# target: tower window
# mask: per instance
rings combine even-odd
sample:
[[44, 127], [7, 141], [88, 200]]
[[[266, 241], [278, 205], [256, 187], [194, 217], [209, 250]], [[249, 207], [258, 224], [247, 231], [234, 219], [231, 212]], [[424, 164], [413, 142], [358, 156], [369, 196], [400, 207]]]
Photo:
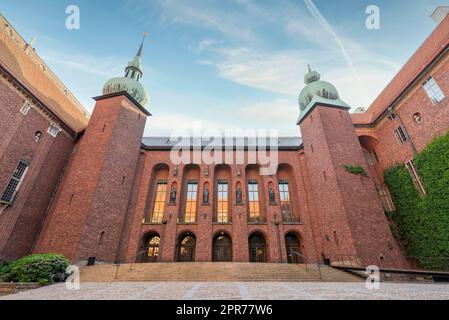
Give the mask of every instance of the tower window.
[[184, 222], [189, 223], [193, 223], [197, 220], [196, 219], [197, 197], [198, 183], [193, 181], [187, 183], [186, 207], [185, 208]]
[[424, 197], [426, 194], [425, 188], [423, 183], [414, 165], [412, 160], [409, 161], [405, 163], [413, 182], [421, 197]]
[[259, 197], [258, 182], [254, 181], [250, 181], [249, 183], [248, 181], [248, 195], [249, 211], [250, 215], [249, 216], [250, 222], [258, 222], [260, 219], [260, 210]]
[[401, 126], [400, 126], [394, 131], [397, 140], [399, 144], [403, 144], [407, 142], [408, 140], [408, 138], [403, 127]]
[[29, 166], [29, 162], [23, 160], [21, 161], [20, 161], [16, 169], [13, 174], [11, 179], [6, 188], [1, 198], [1, 201], [8, 204], [12, 203], [24, 178]]
[[151, 222], [154, 223], [161, 223], [162, 221], [165, 207], [165, 203], [167, 188], [167, 182], [165, 181], [158, 181], [156, 187], [154, 206], [152, 216]]
[[445, 97], [445, 96], [441, 89], [434, 79], [430, 77], [424, 82], [423, 87], [424, 89], [432, 103], [435, 105], [442, 101]]

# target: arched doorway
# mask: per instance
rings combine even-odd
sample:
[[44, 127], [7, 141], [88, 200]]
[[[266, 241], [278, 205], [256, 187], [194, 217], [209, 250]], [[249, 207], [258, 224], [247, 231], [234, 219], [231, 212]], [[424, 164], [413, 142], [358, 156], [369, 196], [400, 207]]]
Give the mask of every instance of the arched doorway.
[[302, 259], [300, 255], [300, 243], [299, 239], [297, 235], [293, 233], [288, 233], [285, 237], [285, 242], [287, 254], [287, 259], [288, 263], [291, 263], [298, 264], [302, 263]]
[[253, 233], [249, 238], [249, 250], [250, 262], [260, 263], [264, 263], [267, 262], [267, 256], [266, 243], [265, 239], [262, 234], [257, 233]]
[[188, 233], [181, 235], [178, 241], [177, 248], [177, 261], [180, 262], [191, 262], [195, 261], [195, 254], [196, 240], [195, 236], [189, 233]]
[[223, 233], [219, 233], [214, 237], [213, 244], [213, 261], [216, 262], [232, 262], [232, 242], [230, 238], [227, 234]]
[[157, 262], [159, 254], [160, 248], [159, 249], [160, 242], [160, 238], [158, 234], [152, 234], [148, 236], [147, 236], [144, 244], [145, 248], [145, 250], [143, 254], [142, 261], [144, 263], [153, 263]]

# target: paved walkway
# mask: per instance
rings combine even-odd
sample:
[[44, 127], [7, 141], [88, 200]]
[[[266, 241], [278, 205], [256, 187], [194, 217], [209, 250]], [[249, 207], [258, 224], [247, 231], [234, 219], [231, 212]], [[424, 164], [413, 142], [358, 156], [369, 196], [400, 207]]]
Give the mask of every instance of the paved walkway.
[[185, 282], [153, 282], [149, 283], [141, 282], [137, 283], [125, 282], [123, 283], [82, 283], [80, 290], [67, 290], [65, 284], [57, 284], [9, 296], [0, 297], [0, 300], [31, 299], [36, 300], [44, 299], [59, 300], [63, 299], [73, 300], [84, 299], [107, 300], [111, 299], [126, 300], [154, 299], [165, 300], [175, 299], [198, 300], [230, 299], [241, 300], [275, 299], [284, 300], [320, 300], [335, 299], [368, 300], [386, 300], [390, 299], [401, 300], [421, 300], [425, 299], [440, 300], [449, 300], [449, 284], [418, 284], [380, 283], [380, 290], [368, 290], [363, 283], [251, 283]]

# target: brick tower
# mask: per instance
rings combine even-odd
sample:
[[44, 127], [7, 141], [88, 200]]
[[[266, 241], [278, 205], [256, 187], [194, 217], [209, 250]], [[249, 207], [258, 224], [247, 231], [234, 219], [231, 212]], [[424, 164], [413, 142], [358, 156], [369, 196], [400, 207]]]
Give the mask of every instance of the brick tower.
[[342, 259], [358, 257], [366, 258], [373, 262], [382, 261], [383, 265], [403, 266], [403, 259], [396, 242], [392, 235], [378, 195], [371, 177], [353, 173], [343, 167], [347, 165], [366, 168], [366, 162], [349, 113], [350, 107], [340, 99], [337, 91], [333, 85], [324, 81], [320, 81], [320, 74], [309, 69], [309, 73], [305, 77], [306, 86], [299, 96], [299, 102], [301, 113], [298, 123], [302, 133], [306, 161], [316, 210], [314, 217], [315, 234], [320, 235], [319, 244], [322, 257], [328, 259]]
[[72, 156], [56, 194], [43, 228], [33, 252], [54, 252], [63, 254], [76, 264], [85, 261], [90, 257], [96, 257], [97, 261], [114, 262], [117, 258], [124, 223], [138, 162], [143, 132], [149, 112], [143, 107], [148, 101], [147, 93], [139, 81], [142, 75], [141, 58], [143, 41], [136, 56], [126, 67], [125, 76], [109, 80], [104, 87], [102, 96], [94, 98], [96, 103], [91, 119]]

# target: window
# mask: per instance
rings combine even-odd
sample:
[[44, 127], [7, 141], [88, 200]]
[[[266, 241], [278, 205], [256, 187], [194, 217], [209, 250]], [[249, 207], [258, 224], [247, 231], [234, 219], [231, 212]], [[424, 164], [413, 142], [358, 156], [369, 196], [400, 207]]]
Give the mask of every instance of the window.
[[282, 218], [284, 222], [292, 222], [292, 209], [289, 190], [289, 185], [288, 181], [279, 181], [279, 191], [281, 208]]
[[26, 115], [32, 107], [31, 103], [29, 101], [25, 101], [21, 108], [20, 107], [20, 112], [24, 115]]
[[437, 104], [445, 98], [444, 94], [437, 83], [436, 82], [432, 77], [430, 77], [424, 82], [423, 87], [431, 101], [435, 105]]
[[378, 158], [376, 153], [374, 150], [370, 151], [364, 148], [363, 147], [363, 152], [366, 160], [368, 164], [368, 165], [373, 166], [377, 164], [378, 162]]
[[260, 219], [260, 211], [259, 196], [258, 183], [255, 181], [252, 181], [248, 182], [248, 193], [249, 207], [249, 211], [250, 215], [249, 216], [250, 222], [258, 222]]
[[158, 181], [156, 186], [155, 197], [155, 201], [152, 216], [151, 222], [154, 223], [161, 223], [162, 221], [165, 207], [165, 203], [167, 188], [167, 182], [165, 181]]
[[388, 117], [388, 118], [390, 121], [394, 121], [394, 120], [398, 119], [398, 115], [391, 111]]
[[29, 162], [22, 160], [17, 167], [1, 198], [1, 201], [9, 204], [13, 202], [14, 198], [15, 197], [20, 186], [27, 171], [29, 166]]
[[228, 207], [228, 183], [225, 181], [219, 181], [217, 187], [217, 222], [224, 223], [225, 223], [229, 222]]
[[424, 185], [420, 177], [417, 172], [415, 167], [412, 161], [409, 161], [405, 163], [405, 164], [408, 170], [414, 184], [416, 188], [422, 197], [423, 197], [426, 195], [426, 191], [425, 190]]
[[185, 209], [184, 222], [189, 223], [194, 223], [196, 218], [197, 196], [198, 185], [197, 182], [189, 182], [188, 181], [187, 186], [186, 206]]
[[394, 204], [387, 186], [384, 186], [378, 190], [379, 196], [380, 196], [383, 207], [386, 212], [392, 212], [396, 211]]
[[53, 137], [56, 138], [56, 137], [62, 130], [57, 123], [51, 123], [51, 124], [48, 128], [47, 133]]
[[396, 136], [396, 137], [399, 144], [403, 144], [407, 142], [408, 140], [408, 138], [403, 127], [401, 126], [400, 126], [394, 131]]

